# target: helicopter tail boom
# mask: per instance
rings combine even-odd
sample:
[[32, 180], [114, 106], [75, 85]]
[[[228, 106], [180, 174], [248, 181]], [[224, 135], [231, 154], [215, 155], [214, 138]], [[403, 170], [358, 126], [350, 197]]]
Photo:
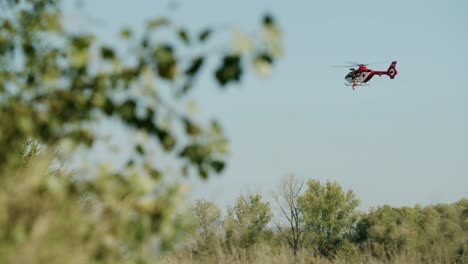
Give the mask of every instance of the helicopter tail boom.
[[392, 61], [392, 62], [387, 71], [374, 71], [374, 74], [379, 75], [377, 76], [387, 75], [392, 79], [394, 79], [398, 72], [396, 68], [396, 65], [397, 61]]

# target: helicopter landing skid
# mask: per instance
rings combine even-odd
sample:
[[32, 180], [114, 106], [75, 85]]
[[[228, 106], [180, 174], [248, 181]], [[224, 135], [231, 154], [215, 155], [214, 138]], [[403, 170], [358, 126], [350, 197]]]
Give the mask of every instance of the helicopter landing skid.
[[355, 84], [355, 85], [347, 83], [343, 83], [347, 86], [370, 86], [370, 84], [362, 83]]

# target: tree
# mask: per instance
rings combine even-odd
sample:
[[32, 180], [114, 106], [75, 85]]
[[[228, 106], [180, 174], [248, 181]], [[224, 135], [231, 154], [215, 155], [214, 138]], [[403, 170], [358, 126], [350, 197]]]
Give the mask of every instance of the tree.
[[413, 207], [406, 206], [397, 208], [386, 205], [375, 208], [361, 218], [357, 224], [358, 236], [357, 242], [374, 256], [381, 258], [393, 259], [394, 257], [412, 252], [421, 256], [422, 262], [429, 263], [433, 262], [448, 263], [464, 263], [468, 259], [467, 246], [468, 229], [466, 227], [466, 223], [468, 208], [467, 200], [463, 199], [453, 204], [441, 204], [424, 207], [417, 205]]
[[299, 202], [298, 200], [305, 181], [291, 174], [282, 180], [278, 193], [274, 193], [273, 197], [277, 204], [280, 210], [282, 215], [287, 221], [289, 229], [285, 231], [281, 224], [276, 224], [280, 232], [280, 234], [286, 241], [289, 247], [291, 247], [294, 251], [295, 255], [300, 247], [301, 247], [304, 240], [304, 234], [306, 231], [306, 227], [304, 223], [302, 208], [299, 206]]
[[341, 243], [353, 236], [356, 219], [355, 209], [360, 204], [359, 200], [355, 198], [354, 192], [350, 190], [346, 192], [335, 182], [328, 181], [323, 185], [317, 180], [309, 180], [307, 183], [307, 189], [303, 195], [299, 198], [299, 204], [303, 211], [304, 219], [308, 232], [312, 237], [319, 252], [326, 256], [332, 256], [339, 247]]
[[216, 230], [212, 230], [220, 223], [221, 213], [221, 209], [211, 202], [203, 200], [197, 200], [194, 207], [195, 219], [195, 223], [196, 233], [200, 236], [201, 240], [196, 243], [201, 246], [203, 251], [209, 250], [211, 245], [211, 247], [215, 245], [211, 242], [213, 242]]
[[246, 196], [240, 195], [233, 208], [228, 208], [228, 213], [224, 221], [226, 233], [226, 241], [228, 245], [236, 244], [244, 248], [246, 248], [256, 243], [264, 236], [266, 231], [265, 229], [267, 225], [271, 220], [273, 215], [270, 206], [268, 202], [263, 202], [261, 194], [250, 194]]
[[[14, 255], [22, 255], [38, 237], [34, 230], [44, 230], [56, 247], [50, 252], [47, 243], [34, 243], [36, 256], [42, 252], [59, 253], [60, 245], [70, 244], [64, 236], [58, 236], [55, 242], [52, 232], [66, 223], [80, 227], [76, 242], [88, 251], [82, 253], [83, 262], [122, 262], [129, 254], [135, 262], [143, 262], [147, 256], [153, 256], [169, 250], [182, 229], [187, 225], [181, 211], [184, 189], [180, 184], [163, 182], [160, 159], [156, 160], [149, 155], [151, 148], [150, 142], [156, 142], [161, 155], [174, 161], [181, 174], [193, 172], [204, 178], [224, 170], [228, 144], [220, 123], [215, 120], [197, 120], [176, 104], [192, 93], [203, 68], [212, 74], [219, 88], [225, 89], [241, 79], [248, 66], [271, 66], [279, 53], [280, 32], [272, 16], [265, 15], [261, 24], [261, 34], [251, 39], [251, 48], [240, 50], [221, 45], [223, 49], [215, 51], [211, 48], [218, 32], [215, 28], [189, 29], [165, 17], [157, 17], [148, 21], [141, 35], [134, 34], [131, 28], [121, 28], [121, 43], [132, 52], [123, 54], [121, 50], [92, 33], [73, 32], [64, 27], [61, 0], [0, 0], [0, 142], [0, 182], [1, 224], [10, 228], [1, 232], [0, 262]], [[85, 171], [46, 173], [31, 171], [27, 174], [21, 173], [25, 168], [36, 167], [35, 162], [49, 164], [47, 170], [53, 171], [58, 166], [68, 165], [70, 155], [84, 150], [85, 156], [97, 142], [105, 143], [93, 126], [103, 120], [112, 120], [124, 126], [132, 139], [141, 134], [149, 138], [132, 146], [133, 150], [120, 168], [111, 170], [104, 166]], [[29, 149], [37, 144], [45, 151], [31, 159]], [[20, 190], [27, 189], [27, 193], [15, 196], [6, 186]], [[173, 35], [162, 40], [153, 36], [163, 31]], [[208, 68], [207, 59], [218, 61], [216, 68]], [[85, 235], [93, 232], [93, 227], [100, 228], [98, 236]], [[53, 257], [43, 257], [40, 262], [53, 261]], [[24, 179], [25, 175], [31, 177], [31, 183]], [[31, 200], [38, 203], [31, 207]], [[168, 92], [161, 92], [166, 87]]]

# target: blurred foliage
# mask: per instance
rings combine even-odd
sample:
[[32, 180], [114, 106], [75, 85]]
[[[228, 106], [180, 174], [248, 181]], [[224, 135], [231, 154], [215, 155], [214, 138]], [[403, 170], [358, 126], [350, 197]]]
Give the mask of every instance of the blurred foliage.
[[13, 173], [0, 175], [0, 226], [5, 227], [0, 230], [0, 263], [132, 263], [149, 261], [171, 248], [174, 241], [179, 240], [185, 230], [191, 227], [191, 217], [183, 210], [184, 194], [183, 186], [157, 184], [143, 175], [136, 173], [128, 178], [123, 178], [117, 175], [102, 174], [94, 182], [77, 181], [70, 175], [65, 175], [61, 169], [53, 169], [53, 162], [49, 155], [39, 154], [26, 164], [24, 168]]
[[[260, 56], [263, 62], [272, 65], [273, 59], [281, 55], [281, 32], [270, 15], [265, 16], [258, 34], [254, 36], [243, 34], [245, 38], [241, 42], [250, 42], [249, 49], [240, 50], [235, 48], [240, 42], [235, 40], [233, 45], [220, 45], [221, 49], [212, 49], [213, 37], [218, 33], [214, 26], [200, 30], [198, 37], [194, 39], [192, 30], [176, 24], [167, 17], [149, 19], [142, 35], [138, 37], [129, 27], [121, 29], [122, 44], [132, 50], [131, 54], [123, 54], [120, 49], [104, 43], [98, 36], [91, 33], [70, 32], [63, 25], [63, 18], [59, 0], [11, 0], [0, 4], [3, 11], [0, 20], [0, 123], [9, 125], [2, 127], [0, 135], [0, 168], [5, 168], [5, 164], [18, 164], [18, 155], [12, 155], [25, 139], [34, 139], [50, 147], [69, 139], [76, 145], [91, 147], [98, 140], [90, 125], [104, 115], [120, 120], [131, 129], [129, 133], [144, 133], [157, 140], [166, 154], [179, 161], [181, 173], [187, 174], [191, 168], [203, 179], [214, 173], [220, 173], [225, 167], [225, 158], [228, 151], [228, 143], [218, 122], [214, 120], [205, 124], [197, 121], [174, 104], [178, 98], [188, 95], [209, 59], [221, 61], [213, 70], [214, 80], [223, 88], [228, 88], [228, 84], [239, 82], [248, 68], [248, 59]], [[175, 37], [157, 41], [154, 36], [161, 31], [173, 31]], [[158, 170], [151, 160], [146, 162], [144, 169]], [[136, 152], [141, 155], [145, 154], [144, 146], [136, 147]], [[258, 66], [258, 59], [251, 64], [254, 68]], [[161, 92], [166, 86], [170, 92]], [[122, 95], [125, 99], [118, 99], [117, 94]]]
[[[258, 35], [246, 37], [251, 44], [250, 49], [240, 51], [235, 48], [236, 43], [218, 45], [221, 49], [212, 49], [221, 34], [215, 25], [197, 31], [177, 24], [168, 17], [157, 17], [148, 20], [141, 35], [129, 27], [120, 29], [120, 43], [107, 43], [96, 34], [71, 31], [67, 28], [61, 0], [0, 0], [0, 134], [0, 259], [0, 263], [151, 263], [159, 256], [170, 250], [192, 226], [194, 218], [184, 207], [184, 198], [188, 188], [163, 173], [162, 160], [175, 161], [176, 175], [196, 174], [205, 179], [224, 170], [229, 146], [220, 123], [215, 120], [198, 121], [178, 104], [190, 95], [200, 76], [209, 71], [219, 88], [227, 89], [231, 83], [238, 83], [251, 68], [257, 66], [249, 61], [259, 52], [267, 53], [276, 58], [279, 53], [272, 48], [279, 46], [281, 39], [277, 25], [262, 22]], [[93, 146], [106, 141], [95, 127], [104, 120], [112, 120], [124, 125], [126, 136], [133, 138], [145, 138], [129, 148], [134, 150], [120, 165], [90, 163], [85, 165], [93, 167], [86, 171], [68, 169], [82, 155], [93, 154]], [[151, 142], [157, 142], [162, 153], [156, 161], [152, 156]], [[154, 37], [162, 31], [173, 35], [162, 40]], [[214, 68], [207, 67], [207, 60], [218, 61]]]
[[185, 186], [177, 184], [163, 184], [135, 171], [127, 176], [108, 174], [103, 171], [92, 181], [77, 181], [70, 175], [65, 174], [61, 168], [52, 169], [57, 166], [49, 153], [39, 152], [20, 169], [8, 174], [0, 174], [0, 226], [5, 227], [0, 230], [0, 263], [143, 263], [156, 260], [158, 256], [173, 248], [174, 242], [181, 240], [185, 230], [190, 229], [192, 225], [191, 216], [184, 208], [185, 198]]

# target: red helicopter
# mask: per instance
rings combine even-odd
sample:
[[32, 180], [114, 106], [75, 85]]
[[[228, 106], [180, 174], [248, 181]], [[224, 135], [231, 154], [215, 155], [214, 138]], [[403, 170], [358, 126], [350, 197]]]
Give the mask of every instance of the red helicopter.
[[367, 68], [368, 64], [356, 64], [349, 66], [337, 66], [340, 67], [347, 67], [358, 66], [358, 69], [350, 68], [350, 72], [344, 78], [348, 82], [344, 85], [351, 86], [354, 91], [356, 86], [361, 86], [368, 85], [367, 82], [371, 80], [374, 75], [382, 76], [383, 75], [389, 75], [390, 79], [394, 79], [398, 72], [396, 66], [397, 61], [392, 61], [389, 67], [386, 71], [378, 71]]

